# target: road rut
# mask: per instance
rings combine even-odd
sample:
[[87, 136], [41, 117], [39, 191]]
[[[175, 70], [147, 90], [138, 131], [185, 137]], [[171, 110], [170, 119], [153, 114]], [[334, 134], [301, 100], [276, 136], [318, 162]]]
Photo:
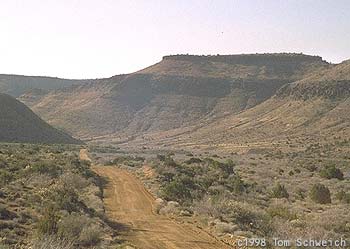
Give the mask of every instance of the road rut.
[[104, 202], [107, 216], [112, 220], [126, 225], [131, 228], [121, 234], [122, 238], [130, 242], [138, 248], [143, 249], [225, 249], [230, 247], [215, 238], [204, 231], [189, 223], [179, 223], [164, 216], [154, 213], [155, 202], [154, 198], [137, 178], [128, 172], [115, 166], [93, 166], [94, 171], [108, 180], [104, 193]]

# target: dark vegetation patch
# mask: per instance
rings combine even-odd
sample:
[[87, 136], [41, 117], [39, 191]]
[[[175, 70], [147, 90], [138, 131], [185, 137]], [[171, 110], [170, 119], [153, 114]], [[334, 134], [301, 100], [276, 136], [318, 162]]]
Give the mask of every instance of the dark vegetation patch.
[[80, 161], [78, 157], [78, 147], [11, 144], [0, 144], [0, 228], [1, 246], [12, 248], [52, 248], [89, 248], [95, 246], [106, 246], [110, 243], [104, 239], [114, 234], [110, 223], [105, 216], [102, 201], [102, 186], [104, 181], [91, 170], [88, 162]]
[[262, 236], [267, 238], [280, 237], [297, 238], [298, 234], [302, 233], [306, 236], [326, 236], [330, 234], [337, 236], [349, 236], [350, 232], [347, 228], [349, 216], [347, 209], [350, 202], [350, 194], [349, 189], [346, 185], [347, 179], [345, 172], [347, 161], [337, 160], [336, 164], [322, 158], [328, 156], [342, 159], [342, 155], [333, 155], [338, 149], [329, 145], [315, 145], [297, 153], [278, 151], [274, 151], [261, 157], [239, 156], [192, 157], [181, 160], [175, 160], [176, 156], [166, 155], [157, 155], [156, 159], [150, 163], [155, 171], [155, 181], [158, 186], [157, 195], [166, 202], [159, 209], [161, 213], [173, 215], [175, 208], [182, 210], [177, 213], [188, 215], [195, 215], [211, 229], [219, 234], [229, 234], [242, 235], [247, 237]]

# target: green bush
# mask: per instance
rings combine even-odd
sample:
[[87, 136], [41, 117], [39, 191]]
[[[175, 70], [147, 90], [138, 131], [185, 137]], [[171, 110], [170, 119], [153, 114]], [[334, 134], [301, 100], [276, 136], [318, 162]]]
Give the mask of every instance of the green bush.
[[[8, 244], [20, 248], [47, 249], [85, 248], [78, 243], [81, 236], [82, 243], [93, 244], [100, 239], [97, 233], [87, 229], [90, 225], [99, 223], [109, 228], [109, 221], [93, 209], [102, 205], [98, 195], [102, 180], [91, 169], [88, 163], [79, 161], [76, 147], [68, 151], [57, 145], [41, 145], [37, 147], [30, 145], [9, 145], [1, 144], [0, 149], [0, 217], [0, 237], [5, 239], [0, 244]], [[84, 217], [90, 222], [85, 224]], [[68, 215], [72, 213], [80, 213], [76, 215]], [[142, 158], [135, 157], [136, 161]], [[87, 239], [91, 234], [91, 240]], [[1, 203], [11, 204], [10, 206]], [[108, 230], [109, 235], [112, 230]]]
[[320, 176], [324, 178], [329, 179], [335, 178], [336, 179], [343, 180], [344, 178], [344, 176], [342, 172], [339, 168], [337, 168], [333, 165], [326, 165], [320, 172]]
[[192, 179], [188, 177], [177, 177], [176, 179], [169, 183], [164, 186], [161, 191], [162, 193], [162, 197], [167, 200], [170, 201], [176, 201], [182, 203], [186, 201], [191, 200], [191, 190], [195, 189], [194, 188], [194, 185]]
[[[183, 204], [189, 204], [202, 198], [205, 194], [216, 195], [223, 192], [228, 192], [236, 194], [241, 194], [246, 191], [248, 185], [244, 183], [238, 174], [234, 170], [235, 163], [231, 160], [224, 162], [217, 161], [211, 158], [200, 159], [198, 158], [191, 158], [183, 164], [178, 163], [173, 160], [173, 158], [166, 156], [163, 163], [155, 164], [154, 166], [158, 175], [158, 179], [161, 183], [161, 194], [164, 199], [176, 201]], [[198, 163], [199, 165], [193, 164], [194, 163]]]
[[277, 183], [275, 187], [272, 189], [271, 196], [273, 198], [289, 198], [289, 194], [284, 185], [282, 185], [279, 183]]
[[311, 189], [310, 194], [310, 198], [315, 202], [321, 204], [326, 204], [331, 203], [331, 195], [329, 190], [325, 185], [321, 184], [317, 183], [319, 184], [315, 184]]

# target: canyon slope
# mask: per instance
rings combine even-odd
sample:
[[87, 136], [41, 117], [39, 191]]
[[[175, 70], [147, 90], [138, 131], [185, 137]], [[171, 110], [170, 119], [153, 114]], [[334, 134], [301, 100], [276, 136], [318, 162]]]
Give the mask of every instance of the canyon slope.
[[80, 138], [87, 140], [108, 140], [118, 143], [141, 140], [147, 143], [152, 139], [180, 137], [184, 139], [186, 134], [198, 131], [216, 122], [221, 124], [222, 120], [228, 120], [241, 112], [245, 112], [269, 99], [284, 85], [301, 80], [334, 67], [326, 62], [320, 57], [300, 54], [252, 54], [250, 55], [233, 55], [199, 56], [183, 55], [165, 56], [162, 61], [150, 67], [132, 74], [115, 76], [110, 78], [91, 81], [43, 94], [37, 91], [31, 91], [22, 95], [19, 99], [30, 107], [46, 121], [71, 133]]
[[82, 143], [63, 132], [55, 129], [42, 120], [23, 104], [14, 98], [6, 94], [0, 94], [0, 141], [3, 142], [35, 143], [60, 144], [77, 144]]
[[158, 142], [176, 145], [181, 147], [194, 146], [208, 148], [213, 145], [228, 150], [235, 148], [246, 149], [279, 146], [283, 143], [285, 147], [303, 146], [314, 143], [338, 143], [350, 138], [350, 61], [346, 61], [340, 64], [328, 68], [320, 72], [316, 72], [301, 80], [283, 86], [271, 98], [256, 106], [238, 114], [233, 114], [194, 131], [189, 134], [178, 136], [174, 139], [170, 139], [163, 136]]

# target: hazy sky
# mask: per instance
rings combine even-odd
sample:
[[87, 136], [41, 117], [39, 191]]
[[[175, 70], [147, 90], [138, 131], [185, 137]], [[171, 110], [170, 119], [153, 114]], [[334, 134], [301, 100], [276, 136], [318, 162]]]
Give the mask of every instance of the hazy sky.
[[226, 54], [268, 52], [300, 52], [321, 56], [328, 61], [336, 63], [350, 58], [350, 0], [193, 0], [43, 0], [0, 0], [0, 73], [9, 73], [31, 75], [42, 75], [72, 78], [91, 78], [108, 77], [116, 74], [133, 72], [160, 61], [163, 55], [183, 53], [198, 54]]

